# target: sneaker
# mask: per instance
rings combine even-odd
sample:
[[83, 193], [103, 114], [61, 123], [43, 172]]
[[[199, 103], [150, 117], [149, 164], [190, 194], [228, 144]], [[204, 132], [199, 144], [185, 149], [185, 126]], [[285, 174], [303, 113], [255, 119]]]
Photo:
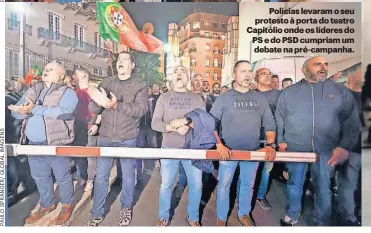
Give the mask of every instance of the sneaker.
[[92, 190], [93, 188], [93, 180], [88, 180], [90, 181], [87, 181], [84, 191], [87, 192]]
[[190, 220], [188, 216], [187, 219], [187, 220], [190, 226], [193, 227], [200, 227], [201, 226], [199, 222], [195, 222]]
[[168, 226], [169, 222], [168, 224], [168, 221], [162, 219], [158, 219], [158, 221], [156, 225], [158, 227], [163, 227], [166, 226], [164, 227]]
[[219, 219], [217, 219], [216, 222], [216, 226], [226, 226], [226, 222]]
[[55, 225], [61, 225], [68, 221], [72, 213], [72, 204], [63, 204], [62, 207], [62, 209], [59, 214], [56, 220], [55, 221]]
[[87, 226], [88, 227], [96, 227], [105, 219], [102, 217], [95, 217], [97, 218], [93, 218], [89, 219]]
[[119, 226], [127, 226], [131, 223], [132, 219], [132, 208], [123, 208], [121, 211], [119, 221]]
[[249, 215], [245, 215], [241, 217], [238, 217], [239, 222], [244, 226], [255, 226], [255, 224], [252, 219]]
[[272, 207], [268, 200], [265, 198], [263, 199], [257, 199], [257, 201], [263, 210], [268, 210], [272, 209]]
[[29, 215], [25, 221], [26, 224], [30, 224], [34, 223], [38, 221], [46, 215], [50, 213], [51, 212], [56, 209], [56, 206], [54, 205], [49, 206], [51, 207], [47, 207], [45, 208], [41, 207], [34, 212]]
[[287, 216], [286, 216], [280, 220], [280, 225], [283, 226], [292, 226], [296, 225], [298, 221], [296, 220], [294, 220]]

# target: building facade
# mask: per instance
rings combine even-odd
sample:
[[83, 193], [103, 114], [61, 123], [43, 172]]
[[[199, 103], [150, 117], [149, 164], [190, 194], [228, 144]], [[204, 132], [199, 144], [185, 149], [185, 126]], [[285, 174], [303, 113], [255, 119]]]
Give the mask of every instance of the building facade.
[[[191, 14], [175, 27], [174, 24], [169, 25], [169, 45], [173, 51], [177, 50], [176, 45], [179, 44], [179, 59], [182, 65], [186, 67], [190, 73], [191, 77], [195, 74], [201, 74], [205, 80], [209, 81], [210, 85], [217, 82], [220, 83], [222, 79], [223, 49], [225, 45], [227, 37], [227, 26], [230, 16], [216, 14], [204, 13], [195, 11], [195, 12]], [[174, 57], [172, 63], [176, 63], [177, 56]], [[170, 39], [174, 37], [178, 38], [170, 40]]]
[[[106, 50], [104, 41], [99, 33], [99, 25], [95, 15], [95, 5], [84, 3], [26, 3], [23, 13], [19, 11], [19, 4], [6, 4], [6, 16], [8, 24], [6, 30], [6, 72], [7, 78], [14, 76], [24, 76], [20, 68], [24, 55], [25, 73], [29, 70], [36, 64], [42, 67], [49, 62], [55, 60], [63, 64], [68, 74], [79, 67], [83, 67], [89, 70], [92, 75], [92, 81], [98, 82], [107, 77], [109, 68], [108, 63], [109, 52], [118, 52], [119, 48], [118, 44], [111, 45], [111, 51]], [[20, 32], [24, 28], [24, 54], [23, 56], [22, 40]], [[23, 21], [25, 27], [20, 26]]]
[[222, 78], [221, 85], [223, 86], [227, 85], [228, 86], [232, 83], [233, 79], [233, 70], [234, 66], [238, 59], [238, 55], [239, 23], [239, 17], [237, 16], [233, 16], [228, 19], [227, 33], [227, 40], [223, 49], [223, 59]]

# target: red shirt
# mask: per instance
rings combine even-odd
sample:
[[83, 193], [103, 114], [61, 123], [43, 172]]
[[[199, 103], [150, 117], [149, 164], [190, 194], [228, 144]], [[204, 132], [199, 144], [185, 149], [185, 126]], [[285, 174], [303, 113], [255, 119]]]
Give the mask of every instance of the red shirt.
[[76, 110], [76, 120], [87, 122], [89, 122], [92, 116], [92, 114], [89, 109], [89, 105], [91, 98], [86, 89], [84, 89], [76, 88], [75, 91], [77, 95], [78, 99], [78, 102]]

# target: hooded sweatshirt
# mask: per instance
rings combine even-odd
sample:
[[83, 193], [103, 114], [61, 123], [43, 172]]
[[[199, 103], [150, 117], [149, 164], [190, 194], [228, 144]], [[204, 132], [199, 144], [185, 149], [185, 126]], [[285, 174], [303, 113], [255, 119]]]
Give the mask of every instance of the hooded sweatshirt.
[[314, 152], [320, 156], [331, 156], [334, 148], [339, 147], [351, 151], [357, 143], [357, 139], [361, 129], [361, 125], [354, 98], [350, 91], [344, 86], [337, 85], [334, 81], [327, 79], [327, 80], [313, 84], [303, 80], [283, 90], [278, 101], [276, 113], [275, 115], [278, 129], [277, 136], [278, 143], [287, 143], [287, 151], [298, 152]]

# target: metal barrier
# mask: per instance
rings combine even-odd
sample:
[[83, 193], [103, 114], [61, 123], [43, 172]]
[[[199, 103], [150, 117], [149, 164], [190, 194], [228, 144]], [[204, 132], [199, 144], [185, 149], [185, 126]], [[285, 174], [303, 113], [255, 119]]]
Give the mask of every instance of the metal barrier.
[[[6, 147], [6, 156], [13, 156], [23, 155], [34, 156], [57, 156], [80, 157], [103, 157], [126, 158], [155, 159], [181, 159], [204, 160], [221, 160], [219, 153], [215, 150], [203, 150], [181, 149], [168, 149], [138, 148], [116, 147], [88, 147], [66, 146], [41, 146], [29, 145], [7, 144]], [[278, 152], [277, 152], [276, 157], [274, 161], [279, 162], [306, 162], [311, 163], [316, 162], [317, 156], [315, 153]], [[266, 152], [248, 151], [243, 151], [233, 150], [232, 155], [229, 160], [252, 161], [265, 161]]]

